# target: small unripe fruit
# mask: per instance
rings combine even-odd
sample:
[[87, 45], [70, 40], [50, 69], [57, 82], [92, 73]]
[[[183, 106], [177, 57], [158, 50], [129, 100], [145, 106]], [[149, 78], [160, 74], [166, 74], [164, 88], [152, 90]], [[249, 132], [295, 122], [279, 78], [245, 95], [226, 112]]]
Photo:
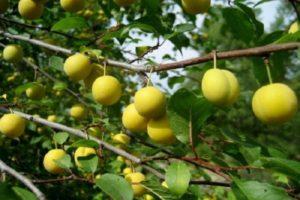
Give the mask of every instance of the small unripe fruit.
[[39, 100], [43, 98], [45, 95], [45, 90], [44, 86], [38, 83], [34, 83], [32, 86], [27, 89], [26, 90], [26, 96], [31, 99], [35, 100]]
[[76, 12], [82, 10], [84, 7], [85, 1], [83, 0], [60, 0], [60, 3], [62, 7], [65, 11], [72, 12]]
[[92, 65], [91, 65], [89, 57], [78, 53], [67, 58], [64, 64], [64, 70], [67, 75], [71, 80], [75, 81], [79, 81], [85, 79], [90, 73], [92, 69]]
[[110, 76], [101, 76], [95, 80], [92, 86], [92, 90], [93, 98], [99, 103], [107, 106], [112, 105], [118, 102], [120, 98], [122, 93], [121, 89], [121, 85], [119, 81], [114, 77]]
[[293, 23], [290, 27], [288, 33], [292, 34], [298, 32], [300, 28], [300, 24], [299, 21], [297, 21]]
[[252, 108], [255, 116], [263, 122], [269, 124], [280, 124], [289, 121], [295, 114], [297, 112], [298, 104], [297, 96], [295, 94], [293, 90], [286, 85], [281, 83], [273, 83], [275, 84], [270, 84], [262, 87], [256, 91], [253, 97], [252, 102]]
[[164, 115], [164, 116], [160, 118], [152, 119], [148, 122], [147, 128], [147, 132], [151, 140], [152, 140], [157, 143], [162, 144], [170, 144], [174, 143], [176, 139], [171, 128], [170, 127], [168, 119], [166, 115]]
[[16, 138], [22, 135], [24, 132], [26, 124], [26, 120], [19, 116], [15, 114], [4, 114], [0, 120], [0, 132], [7, 136], [9, 138]]
[[149, 194], [145, 194], [143, 197], [144, 200], [154, 200], [154, 197], [153, 196]]
[[137, 111], [134, 105], [135, 104], [129, 104], [131, 105], [127, 106], [123, 112], [122, 118], [122, 122], [125, 128], [133, 132], [143, 132], [147, 130], [147, 127], [148, 119], [140, 115]]
[[210, 7], [211, 1], [209, 0], [181, 0], [183, 8], [187, 13], [191, 14], [195, 14], [204, 13], [208, 11]]
[[8, 10], [9, 4], [8, 0], [0, 0], [0, 14], [4, 14], [2, 13], [6, 12], [7, 8]]
[[94, 64], [92, 64], [92, 68], [91, 72], [84, 80], [85, 87], [89, 89], [91, 88], [93, 84], [96, 79], [103, 75], [103, 71], [97, 66]]
[[229, 105], [235, 102], [239, 95], [239, 90], [240, 92], [238, 81], [234, 75], [234, 74], [227, 70], [213, 69], [209, 69], [204, 75], [202, 81], [202, 91], [205, 98], [209, 101], [215, 104], [220, 106]]
[[90, 155], [95, 155], [96, 153], [95, 149], [87, 147], [79, 147], [75, 152], [74, 157], [76, 166], [77, 165], [80, 169], [82, 166], [79, 160], [77, 159], [80, 157], [86, 157]]
[[66, 154], [66, 152], [64, 150], [60, 149], [52, 149], [54, 150], [50, 150], [45, 156], [43, 162], [44, 167], [49, 173], [56, 174], [60, 174], [64, 172], [65, 170], [58, 165], [55, 161], [60, 159], [64, 157]]
[[121, 156], [117, 156], [117, 159], [116, 160], [120, 162], [125, 162], [125, 158]]
[[70, 110], [70, 116], [76, 119], [84, 119], [82, 118], [86, 117], [87, 112], [85, 106], [81, 104], [76, 104], [75, 106], [74, 104]]
[[163, 181], [161, 184], [162, 186], [168, 189], [168, 185], [167, 185], [166, 181]]
[[55, 115], [49, 115], [47, 118], [48, 121], [52, 122], [56, 122], [57, 120], [57, 116]]
[[129, 174], [133, 173], [133, 172], [132, 168], [128, 167], [126, 168], [124, 168], [123, 171], [122, 171], [124, 176], [128, 175]]
[[134, 194], [135, 196], [139, 196], [143, 195], [146, 191], [146, 189], [140, 184], [138, 184], [144, 181], [145, 181], [146, 177], [141, 173], [139, 172], [135, 172], [137, 173], [132, 173], [125, 176], [125, 178], [129, 183], [133, 183], [131, 184], [132, 186], [132, 190], [133, 188]]
[[102, 135], [102, 133], [99, 127], [89, 127], [87, 131], [90, 136], [93, 136], [98, 138], [101, 139]]
[[165, 114], [166, 108], [166, 99], [165, 95], [161, 91], [154, 87], [150, 86], [143, 88], [136, 92], [134, 99], [134, 104], [136, 109], [139, 114], [147, 118], [156, 118], [161, 116]]
[[40, 2], [32, 0], [20, 0], [18, 6], [18, 10], [21, 16], [26, 19], [31, 20], [37, 19], [41, 17], [44, 9], [44, 6], [42, 2]]
[[115, 3], [119, 6], [128, 6], [136, 1], [134, 0], [114, 0]]
[[113, 138], [113, 142], [120, 144], [122, 144], [126, 145], [130, 143], [130, 137], [125, 134], [121, 133], [114, 135]]
[[18, 62], [22, 60], [23, 56], [23, 51], [21, 46], [17, 45], [8, 45], [4, 48], [3, 53], [3, 59], [9, 62]]

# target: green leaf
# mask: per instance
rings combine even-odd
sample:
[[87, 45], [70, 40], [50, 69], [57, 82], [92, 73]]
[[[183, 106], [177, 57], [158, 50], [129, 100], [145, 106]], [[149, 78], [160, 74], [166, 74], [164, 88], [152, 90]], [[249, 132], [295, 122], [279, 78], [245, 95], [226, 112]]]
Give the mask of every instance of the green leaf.
[[188, 188], [191, 175], [187, 165], [185, 163], [181, 162], [174, 162], [167, 168], [166, 175], [166, 180], [168, 187], [172, 193], [177, 194], [175, 195], [181, 196], [186, 192]]
[[69, 137], [69, 134], [65, 132], [58, 132], [60, 133], [55, 133], [53, 137], [54, 141], [61, 145], [66, 142]]
[[102, 191], [108, 195], [114, 200], [132, 200], [133, 198], [133, 190], [130, 184], [123, 178], [114, 174], [104, 174], [100, 179], [96, 180], [96, 184]]
[[23, 85], [19, 86], [15, 89], [15, 94], [18, 96], [22, 94], [24, 92], [29, 88], [33, 86], [35, 83], [33, 82], [29, 83], [27, 83]]
[[26, 200], [35, 200], [38, 198], [33, 193], [25, 189], [18, 187], [14, 187], [12, 188], [15, 193], [21, 198], [19, 199]]
[[170, 192], [171, 191], [161, 186], [161, 183], [151, 180], [149, 181], [143, 182], [143, 187], [145, 187], [149, 193], [151, 193], [159, 199], [164, 200], [178, 200], [178, 196], [177, 196]]
[[70, 146], [75, 147], [83, 147], [98, 148], [99, 146], [100, 145], [96, 142], [92, 140], [88, 140], [82, 139], [83, 140], [79, 140], [75, 142]]
[[297, 32], [292, 34], [286, 34], [281, 37], [281, 38], [274, 42], [276, 44], [291, 42], [296, 42], [300, 41], [300, 31]]
[[94, 173], [97, 169], [98, 163], [99, 160], [97, 155], [93, 154], [94, 155], [91, 155], [83, 157], [79, 157], [77, 158], [79, 163], [81, 164], [80, 167], [83, 171], [88, 172]]
[[8, 184], [4, 183], [0, 183], [0, 199], [3, 200], [1, 199], [6, 200], [21, 200], [21, 198], [17, 195], [16, 194]]
[[182, 83], [185, 81], [185, 77], [181, 76], [175, 76], [168, 79], [168, 85], [171, 89], [172, 87], [173, 89], [174, 85]]
[[196, 28], [195, 27], [193, 24], [187, 23], [182, 24], [177, 25], [174, 27], [174, 31], [180, 33], [191, 31]]
[[286, 175], [295, 180], [300, 180], [300, 162], [295, 161], [281, 158], [276, 158], [274, 157], [270, 158], [266, 157], [261, 159], [265, 168], [271, 169], [277, 172], [279, 172]]
[[53, 161], [58, 165], [58, 166], [64, 169], [71, 169], [69, 168], [73, 167], [73, 165], [71, 161], [71, 156], [67, 154], [68, 155], [65, 155], [61, 158]]
[[262, 183], [255, 181], [249, 181], [241, 180], [234, 178], [233, 181], [232, 189], [235, 195], [238, 200], [289, 200], [291, 199], [288, 195], [283, 189], [266, 183]]
[[64, 59], [60, 57], [56, 56], [51, 56], [49, 59], [49, 66], [59, 71], [63, 71]]
[[260, 156], [261, 152], [261, 147], [251, 147], [241, 146], [240, 149], [240, 151], [247, 162], [247, 163], [251, 165], [252, 164], [258, 161], [259, 161]]
[[53, 90], [56, 90], [61, 91], [67, 88], [67, 84], [63, 82], [59, 81], [58, 81], [54, 83]]
[[52, 26], [51, 30], [54, 31], [62, 31], [66, 32], [72, 29], [75, 29], [80, 30], [88, 27], [88, 24], [87, 24], [85, 19], [81, 17], [68, 17], [59, 21]]

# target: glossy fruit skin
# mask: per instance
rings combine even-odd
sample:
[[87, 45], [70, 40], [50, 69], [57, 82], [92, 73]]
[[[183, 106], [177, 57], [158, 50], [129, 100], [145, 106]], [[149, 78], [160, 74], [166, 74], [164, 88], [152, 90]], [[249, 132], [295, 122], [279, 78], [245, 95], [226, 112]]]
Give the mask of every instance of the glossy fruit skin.
[[102, 138], [102, 133], [99, 127], [89, 127], [87, 131], [89, 135], [100, 139]]
[[80, 120], [78, 119], [82, 119], [86, 117], [87, 113], [87, 111], [84, 105], [80, 104], [75, 104], [75, 106], [74, 104], [70, 110], [70, 116], [74, 118]]
[[43, 3], [41, 2], [36, 1], [32, 0], [20, 0], [18, 6], [18, 10], [21, 16], [26, 19], [31, 20], [37, 19], [41, 17], [43, 13], [44, 7]]
[[297, 97], [293, 90], [286, 85], [281, 83], [273, 83], [275, 84], [270, 84], [262, 87], [256, 91], [253, 97], [252, 102], [252, 108], [255, 115], [258, 119], [267, 124], [280, 124], [288, 121], [294, 116], [297, 111], [298, 107], [298, 102]]
[[130, 137], [125, 134], [121, 133], [114, 135], [113, 138], [113, 142], [120, 144], [122, 144], [126, 145], [130, 143]]
[[97, 66], [94, 64], [92, 64], [92, 69], [90, 73], [84, 80], [85, 87], [89, 89], [91, 88], [93, 84], [96, 79], [103, 75], [103, 70], [102, 70]]
[[72, 12], [76, 12], [82, 10], [84, 7], [85, 1], [83, 0], [60, 0], [60, 3], [62, 7], [65, 11]]
[[3, 53], [3, 59], [9, 62], [20, 62], [22, 60], [23, 56], [23, 51], [21, 46], [12, 44], [13, 45], [8, 45], [4, 48]]
[[171, 128], [170, 127], [168, 119], [166, 115], [163, 116], [163, 117], [152, 119], [148, 122], [147, 128], [147, 132], [151, 140], [157, 143], [167, 145], [174, 143], [176, 139]]
[[288, 33], [291, 34], [298, 32], [300, 29], [300, 23], [297, 21], [293, 23], [290, 27]]
[[135, 0], [114, 0], [115, 3], [119, 6], [125, 6], [123, 7], [128, 6], [135, 2]]
[[134, 104], [136, 109], [140, 115], [145, 117], [146, 118], [150, 119], [151, 118], [157, 118], [165, 114], [166, 110], [166, 98], [164, 94], [158, 89], [152, 86], [148, 86], [143, 88], [136, 92], [134, 99]]
[[77, 53], [67, 58], [64, 64], [64, 70], [67, 75], [71, 80], [75, 81], [79, 81], [85, 79], [90, 73], [92, 69], [92, 65], [91, 65], [89, 57], [83, 54]]
[[111, 76], [102, 76], [98, 78], [97, 78], [93, 84], [92, 86], [92, 90], [93, 98], [99, 103], [107, 106], [112, 105], [118, 102], [122, 94], [121, 84], [120, 83], [115, 77]]
[[8, 0], [0, 0], [0, 14], [1, 14], [5, 13], [9, 6], [9, 4]]
[[145, 194], [143, 197], [144, 200], [154, 200], [154, 197], [153, 196], [149, 194]]
[[58, 160], [65, 156], [66, 154], [66, 152], [64, 150], [60, 149], [51, 149], [44, 157], [43, 164], [45, 169], [50, 173], [55, 174], [60, 174], [64, 172], [64, 169], [58, 166], [58, 164], [53, 160]]
[[26, 124], [26, 120], [19, 116], [15, 114], [5, 114], [1, 117], [0, 122], [0, 132], [7, 136], [9, 138], [17, 138], [23, 134], [25, 129]]
[[45, 90], [44, 86], [38, 83], [34, 83], [32, 86], [27, 89], [26, 90], [26, 96], [31, 99], [35, 100], [39, 100], [43, 98], [45, 95]]
[[212, 0], [181, 0], [183, 8], [187, 13], [195, 15], [195, 14], [204, 13], [208, 11], [210, 7], [211, 1]]
[[56, 122], [57, 120], [57, 116], [55, 115], [49, 115], [47, 118], [48, 121], [52, 122]]
[[123, 112], [122, 118], [122, 122], [125, 128], [133, 132], [143, 132], [147, 131], [147, 127], [148, 119], [140, 115], [137, 111], [134, 105], [135, 104], [131, 104], [125, 108]]
[[146, 190], [143, 186], [138, 183], [140, 183], [144, 181], [145, 181], [146, 177], [141, 173], [139, 172], [135, 172], [137, 173], [132, 173], [125, 176], [125, 179], [130, 183], [134, 183], [136, 184], [132, 184], [132, 188], [134, 192], [135, 197], [136, 196], [140, 196], [143, 195], [146, 191]]
[[201, 88], [202, 86], [202, 92], [205, 98], [212, 103], [220, 106], [229, 105], [233, 103], [237, 100], [238, 97], [240, 92], [238, 80], [236, 78], [234, 74], [227, 70], [213, 69], [209, 69], [204, 75], [202, 81]]
[[124, 174], [125, 176], [134, 172], [133, 171], [130, 167], [126, 167], [128, 168], [124, 168], [122, 172], [123, 172], [123, 176]]
[[78, 160], [79, 157], [85, 157], [91, 155], [96, 154], [96, 153], [95, 149], [87, 147], [78, 147], [80, 148], [76, 148], [78, 149], [76, 150], [74, 155], [75, 163], [80, 169], [82, 166], [80, 162]]

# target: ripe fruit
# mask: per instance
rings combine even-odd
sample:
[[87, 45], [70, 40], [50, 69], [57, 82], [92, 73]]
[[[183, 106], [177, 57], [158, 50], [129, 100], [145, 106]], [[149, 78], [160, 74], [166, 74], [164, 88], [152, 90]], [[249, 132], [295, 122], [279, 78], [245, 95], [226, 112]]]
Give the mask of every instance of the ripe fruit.
[[74, 104], [70, 110], [70, 116], [76, 119], [82, 119], [86, 116], [87, 112], [85, 106], [81, 104], [75, 104], [75, 106]]
[[161, 184], [162, 186], [168, 189], [168, 185], [167, 185], [166, 181], [163, 181]]
[[119, 144], [123, 144], [126, 145], [130, 143], [130, 137], [125, 134], [121, 133], [114, 135], [112, 139], [114, 140], [112, 141]]
[[89, 127], [87, 131], [90, 136], [92, 136], [96, 137], [100, 139], [102, 138], [102, 134], [100, 128], [98, 127]]
[[297, 111], [298, 101], [296, 96], [293, 90], [286, 85], [281, 83], [273, 83], [275, 84], [270, 84], [262, 87], [256, 91], [253, 97], [252, 102], [252, 108], [255, 116], [263, 122], [269, 124], [278, 124], [283, 123], [291, 119]]
[[136, 109], [139, 114], [147, 118], [154, 118], [159, 117], [165, 114], [166, 100], [165, 95], [161, 91], [154, 87], [150, 86], [143, 88], [136, 92], [134, 99], [134, 104]]
[[133, 132], [143, 132], [147, 130], [147, 125], [148, 119], [147, 119], [139, 114], [136, 109], [134, 105], [135, 104], [129, 104], [131, 105], [127, 106], [123, 112], [122, 118], [122, 122], [125, 128]]
[[210, 7], [211, 1], [209, 0], [182, 0], [182, 4], [183, 8], [187, 13], [192, 14], [204, 13], [208, 11]]
[[85, 1], [83, 0], [60, 0], [60, 3], [62, 7], [65, 11], [72, 12], [76, 12], [82, 10], [84, 7]]
[[66, 152], [64, 150], [60, 149], [52, 149], [54, 150], [50, 150], [45, 156], [43, 162], [44, 168], [49, 172], [53, 174], [60, 174], [64, 172], [64, 169], [59, 166], [55, 161], [60, 159], [63, 158], [66, 154]]
[[57, 116], [55, 115], [49, 115], [47, 118], [48, 121], [52, 122], [56, 122], [57, 120]]
[[133, 3], [134, 3], [135, 0], [114, 0], [115, 3], [119, 6], [128, 6]]
[[65, 72], [71, 80], [75, 81], [79, 81], [85, 79], [90, 73], [92, 69], [92, 65], [91, 65], [89, 57], [84, 55], [85, 54], [80, 54], [78, 53], [67, 58], [64, 64], [64, 70]]
[[82, 167], [82, 165], [78, 159], [80, 157], [86, 157], [90, 155], [96, 154], [96, 153], [95, 149], [87, 147], [79, 147], [75, 152], [74, 156], [75, 162], [75, 163], [78, 167]]
[[38, 83], [32, 83], [34, 84], [27, 89], [26, 90], [26, 96], [31, 99], [35, 100], [39, 100], [43, 98], [45, 95], [45, 90], [44, 86]]
[[92, 65], [92, 69], [90, 73], [84, 80], [85, 87], [89, 89], [91, 88], [94, 82], [98, 77], [102, 76], [103, 72], [102, 71], [97, 65], [93, 64]]
[[22, 135], [24, 132], [26, 124], [26, 120], [19, 116], [15, 114], [4, 114], [0, 120], [0, 132], [7, 136], [9, 138], [16, 138]]
[[146, 200], [154, 200], [154, 197], [153, 196], [149, 194], [145, 194], [143, 199]]
[[239, 85], [237, 80], [233, 73], [227, 70], [213, 69], [209, 69], [204, 75], [202, 81], [202, 91], [205, 98], [209, 101], [215, 104], [220, 106], [225, 105], [229, 105], [235, 102], [237, 98], [239, 95]]
[[104, 105], [109, 106], [107, 105], [112, 105], [118, 102], [120, 98], [122, 93], [121, 89], [121, 85], [117, 79], [115, 77], [111, 76], [101, 76], [95, 80], [92, 86], [92, 90], [93, 98], [98, 102]]
[[146, 189], [140, 184], [138, 184], [142, 182], [146, 179], [145, 177], [142, 173], [138, 172], [134, 173], [132, 173], [125, 176], [125, 178], [129, 183], [133, 183], [131, 184], [132, 186], [132, 190], [133, 188], [134, 194], [135, 196], [139, 196], [143, 195], [146, 191]]
[[25, 18], [25, 19], [32, 20], [37, 19], [41, 17], [44, 9], [44, 6], [42, 2], [40, 2], [32, 0], [20, 0], [18, 6], [18, 10], [21, 16]]
[[9, 4], [8, 0], [0, 0], [0, 14], [4, 14], [2, 13], [6, 12], [7, 8], [8, 10]]
[[297, 21], [293, 23], [290, 27], [288, 33], [292, 34], [298, 32], [300, 28], [300, 24], [299, 21]]
[[171, 143], [175, 142], [175, 137], [171, 128], [170, 127], [168, 119], [166, 115], [163, 116], [163, 117], [155, 119], [151, 119], [148, 123], [147, 128], [147, 132], [150, 138], [155, 142], [162, 144], [173, 144]]
[[132, 168], [128, 167], [126, 168], [124, 168], [123, 171], [123, 175], [125, 175], [125, 176], [129, 174], [133, 173], [133, 172]]
[[3, 56], [4, 60], [8, 61], [9, 62], [18, 62], [22, 60], [23, 56], [23, 51], [21, 46], [17, 45], [8, 45], [4, 48], [3, 52]]

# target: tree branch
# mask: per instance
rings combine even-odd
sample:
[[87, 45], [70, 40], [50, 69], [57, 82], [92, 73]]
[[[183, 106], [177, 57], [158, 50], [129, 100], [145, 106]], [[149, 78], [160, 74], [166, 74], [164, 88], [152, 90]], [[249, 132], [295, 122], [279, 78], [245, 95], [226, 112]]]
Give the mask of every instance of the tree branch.
[[46, 198], [44, 194], [33, 184], [31, 180], [21, 174], [9, 166], [1, 160], [0, 161], [0, 167], [1, 171], [6, 172], [17, 179], [21, 182], [27, 187], [36, 195], [39, 200], [46, 200]]

